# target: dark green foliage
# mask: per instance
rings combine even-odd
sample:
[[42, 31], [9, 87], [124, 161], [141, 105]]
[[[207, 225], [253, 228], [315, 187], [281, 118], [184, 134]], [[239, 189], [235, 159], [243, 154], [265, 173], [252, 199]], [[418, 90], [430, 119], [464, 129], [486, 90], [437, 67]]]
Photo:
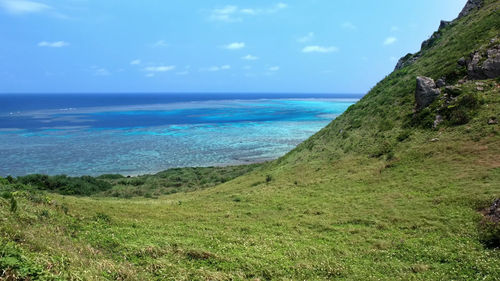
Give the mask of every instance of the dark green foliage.
[[17, 212], [18, 207], [17, 202], [14, 196], [11, 196], [9, 202], [10, 200], [10, 212], [14, 213]]
[[266, 175], [266, 183], [270, 183], [273, 179], [271, 175]]
[[51, 176], [35, 174], [33, 175], [29, 175], [17, 178], [17, 182], [35, 187], [41, 190], [45, 190], [58, 193], [65, 195], [83, 195], [88, 196], [93, 194], [111, 189], [112, 185], [106, 181], [97, 179], [89, 176], [75, 177], [68, 177], [64, 175]]
[[449, 105], [439, 109], [439, 113], [443, 115], [444, 119], [448, 125], [453, 126], [467, 124], [476, 113], [481, 103], [480, 99], [477, 93], [472, 93], [471, 92], [458, 96], [457, 100]]
[[103, 174], [105, 175], [101, 175], [96, 178], [98, 179], [109, 180], [113, 180], [125, 178], [123, 175], [117, 174]]
[[6, 177], [6, 179], [9, 183], [13, 184], [11, 183], [15, 183], [15, 179], [11, 176], [10, 175]]
[[250, 172], [261, 166], [261, 164], [254, 164], [250, 165], [221, 167], [209, 167], [177, 168], [171, 169], [152, 175], [146, 175], [134, 177], [120, 177], [116, 175], [107, 175], [96, 178], [103, 179], [114, 187], [98, 194], [98, 195], [126, 198], [131, 198], [141, 196], [148, 198], [158, 198], [158, 196], [172, 194], [180, 192], [187, 192], [212, 187], [226, 182]]
[[[5, 242], [0, 239], [0, 280], [38, 280], [42, 279], [47, 276], [41, 267], [36, 265], [30, 261], [26, 259], [22, 252], [14, 243], [10, 242]], [[55, 280], [55, 278], [51, 278], [51, 280]]]
[[479, 230], [480, 241], [487, 247], [490, 248], [500, 248], [500, 223], [494, 223], [485, 219], [480, 223]]
[[98, 222], [109, 223], [111, 222], [111, 217], [105, 213], [99, 212], [94, 216], [94, 220]]
[[401, 131], [401, 133], [396, 137], [398, 138], [396, 138], [398, 142], [402, 142], [408, 139], [411, 135], [411, 130], [406, 129], [406, 130]]

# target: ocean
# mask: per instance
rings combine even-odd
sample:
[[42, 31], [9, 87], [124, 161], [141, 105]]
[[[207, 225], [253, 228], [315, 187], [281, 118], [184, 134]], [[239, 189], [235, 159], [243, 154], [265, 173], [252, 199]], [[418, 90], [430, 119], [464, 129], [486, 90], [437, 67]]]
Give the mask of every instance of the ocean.
[[110, 174], [137, 175], [157, 172], [174, 167], [235, 165], [259, 162], [275, 159], [285, 154], [329, 123], [359, 99], [361, 95], [308, 94], [66, 94], [0, 94], [0, 176], [40, 173], [52, 175], [61, 174], [73, 176]]

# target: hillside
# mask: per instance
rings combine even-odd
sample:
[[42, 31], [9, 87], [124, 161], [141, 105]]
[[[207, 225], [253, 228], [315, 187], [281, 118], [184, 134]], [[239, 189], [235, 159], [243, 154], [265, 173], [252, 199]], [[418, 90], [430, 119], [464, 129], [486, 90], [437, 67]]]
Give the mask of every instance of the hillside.
[[[212, 169], [196, 175], [196, 181], [183, 181], [190, 191], [197, 188], [190, 183], [204, 181], [202, 173], [215, 178], [215, 187], [207, 179], [205, 188], [190, 192], [159, 192], [156, 199], [137, 197], [128, 199], [108, 197], [113, 189], [93, 197], [80, 197], [50, 193], [28, 184], [0, 179], [0, 280], [352, 280], [500, 280], [500, 228], [493, 213], [486, 210], [500, 197], [500, 140], [498, 120], [500, 116], [500, 78], [485, 72], [485, 64], [490, 59], [495, 66], [500, 42], [500, 2], [496, 0], [470, 0], [461, 17], [450, 23], [444, 23], [418, 53], [405, 56], [395, 71], [380, 82], [360, 101], [321, 131], [280, 159], [254, 167], [223, 171], [229, 181], [221, 180]], [[155, 178], [147, 179], [125, 179], [122, 185], [133, 180], [156, 182]], [[416, 107], [416, 97], [428, 99]], [[107, 180], [123, 180], [108, 176]]]

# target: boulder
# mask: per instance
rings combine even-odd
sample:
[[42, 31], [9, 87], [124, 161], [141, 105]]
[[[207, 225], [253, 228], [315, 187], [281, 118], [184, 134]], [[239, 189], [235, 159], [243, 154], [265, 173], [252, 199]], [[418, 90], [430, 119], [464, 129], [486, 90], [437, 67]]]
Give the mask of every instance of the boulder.
[[485, 52], [477, 51], [471, 54], [470, 60], [467, 64], [467, 70], [469, 78], [474, 79], [484, 79], [495, 78], [500, 77], [500, 45], [497, 45], [490, 48]]
[[485, 215], [491, 219], [491, 221], [495, 222], [496, 223], [500, 222], [500, 199], [496, 199], [491, 206], [487, 209], [486, 210]]
[[458, 18], [459, 19], [468, 15], [474, 10], [482, 7], [483, 3], [483, 0], [468, 0], [468, 1], [463, 9], [459, 15]]
[[487, 51], [487, 57], [488, 57], [484, 62], [482, 66], [485, 74], [488, 78], [496, 78], [500, 76], [500, 45], [496, 45], [498, 46], [492, 48]]
[[431, 104], [440, 94], [440, 89], [438, 89], [434, 80], [428, 77], [419, 76], [417, 79], [417, 85], [415, 94], [416, 104], [416, 110], [419, 111], [425, 108]]

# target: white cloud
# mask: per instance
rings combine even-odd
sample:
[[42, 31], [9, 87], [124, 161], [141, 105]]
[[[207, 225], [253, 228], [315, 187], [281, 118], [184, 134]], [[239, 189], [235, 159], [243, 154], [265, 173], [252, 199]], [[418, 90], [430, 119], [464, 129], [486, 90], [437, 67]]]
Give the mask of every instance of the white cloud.
[[64, 41], [59, 41], [53, 42], [41, 41], [43, 42], [39, 42], [38, 45], [40, 47], [45, 47], [58, 48], [65, 47], [70, 45], [69, 43]]
[[139, 59], [136, 59], [132, 61], [129, 63], [132, 65], [139, 65], [143, 62]]
[[243, 42], [235, 42], [224, 46], [225, 49], [232, 50], [236, 50], [241, 49], [245, 47], [245, 43]]
[[344, 29], [351, 30], [355, 30], [358, 28], [355, 25], [350, 22], [345, 22], [340, 26]]
[[269, 71], [275, 72], [281, 69], [280, 68], [279, 66], [273, 66], [269, 68]]
[[45, 4], [37, 2], [21, 0], [0, 0], [0, 6], [6, 11], [11, 14], [18, 15], [23, 14], [38, 13], [46, 11], [52, 9], [51, 7]]
[[167, 47], [170, 45], [164, 40], [160, 40], [156, 42], [151, 46], [154, 48], [160, 48]]
[[94, 75], [99, 76], [107, 76], [111, 75], [110, 71], [109, 71], [105, 68], [96, 68], [94, 71]]
[[144, 68], [144, 71], [149, 72], [167, 72], [175, 69], [177, 67], [176, 66], [171, 66], [173, 65], [169, 66], [152, 66]]
[[280, 10], [286, 9], [289, 6], [285, 3], [281, 3], [283, 2], [279, 3], [275, 5], [271, 8], [266, 10], [267, 13], [274, 13], [279, 11]]
[[239, 10], [237, 6], [235, 6], [229, 5], [219, 9], [213, 9], [209, 18], [209, 19], [213, 21], [234, 22], [241, 21], [242, 19], [237, 16]]
[[248, 54], [249, 55], [247, 55], [241, 58], [244, 60], [254, 61], [259, 59], [259, 57]]
[[333, 46], [327, 46], [329, 47], [322, 46], [318, 46], [315, 45], [311, 46], [307, 46], [304, 48], [302, 50], [303, 53], [326, 53], [337, 52], [339, 49], [337, 47]]
[[388, 39], [387, 37], [383, 43], [385, 45], [389, 45], [393, 44], [397, 42], [397, 38], [395, 37], [388, 37]]
[[388, 59], [392, 62], [397, 62], [398, 60], [398, 58], [393, 56]]
[[279, 3], [267, 8], [240, 8], [234, 5], [228, 5], [224, 7], [220, 8], [212, 9], [210, 12], [209, 20], [213, 21], [232, 22], [239, 22], [243, 21], [244, 17], [271, 14], [278, 12], [288, 7], [287, 3]]
[[297, 42], [302, 43], [306, 43], [312, 41], [314, 39], [315, 35], [313, 32], [310, 32], [305, 36], [297, 39]]
[[220, 66], [212, 66], [208, 68], [202, 69], [200, 70], [203, 71], [215, 72], [219, 71], [232, 69], [231, 68], [231, 66], [229, 65], [224, 65]]
[[258, 12], [254, 9], [246, 8], [247, 9], [242, 9], [241, 8], [240, 13], [251, 15], [256, 15], [257, 13]]

